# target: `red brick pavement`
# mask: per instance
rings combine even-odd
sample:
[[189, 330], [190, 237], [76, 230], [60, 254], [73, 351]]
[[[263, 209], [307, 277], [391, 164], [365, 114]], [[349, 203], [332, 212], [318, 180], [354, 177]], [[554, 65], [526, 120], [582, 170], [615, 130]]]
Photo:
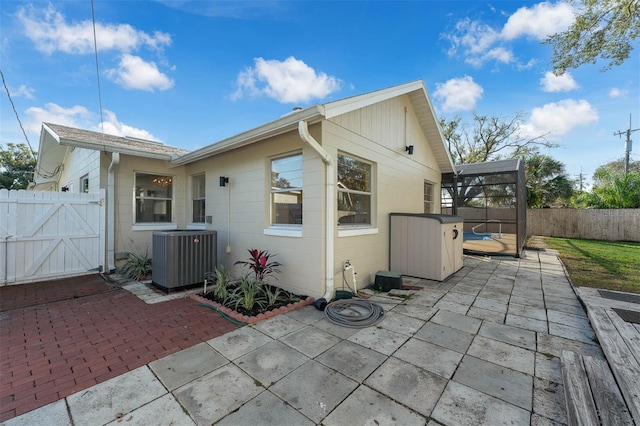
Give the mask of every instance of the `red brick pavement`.
[[[81, 296], [60, 283], [62, 291], [49, 291], [48, 296], [23, 299], [21, 307], [3, 310], [0, 314], [0, 422], [22, 414], [196, 344], [234, 330], [237, 326], [225, 320], [212, 310], [199, 306], [192, 300], [185, 298], [149, 305], [127, 291], [110, 287], [104, 282], [93, 282], [93, 294]], [[8, 296], [9, 291], [1, 291], [0, 297]], [[64, 292], [69, 298], [58, 300]], [[34, 286], [40, 284], [27, 284], [23, 286]], [[88, 286], [84, 291], [90, 293]]]
[[104, 280], [101, 275], [95, 274], [48, 281], [21, 285], [12, 285], [0, 287], [0, 311], [21, 307], [25, 307], [34, 305], [84, 296], [113, 290], [115, 288]]

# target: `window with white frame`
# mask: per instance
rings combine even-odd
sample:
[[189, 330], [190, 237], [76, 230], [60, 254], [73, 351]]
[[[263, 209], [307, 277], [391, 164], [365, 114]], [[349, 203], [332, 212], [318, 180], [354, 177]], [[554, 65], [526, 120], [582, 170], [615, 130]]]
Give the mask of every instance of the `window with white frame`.
[[270, 174], [271, 178], [271, 187], [270, 191], [271, 207], [271, 225], [302, 225], [303, 221], [302, 214], [303, 186], [303, 170], [302, 153], [290, 156], [277, 158], [271, 160]]
[[80, 178], [80, 185], [79, 189], [81, 193], [88, 193], [89, 191], [89, 178], [88, 173]]
[[171, 176], [136, 172], [134, 185], [135, 191], [135, 223], [168, 223], [172, 222], [173, 193], [172, 187], [173, 183], [173, 177]]
[[337, 189], [337, 193], [338, 225], [342, 226], [357, 225], [372, 225], [372, 164], [344, 154], [338, 154]]
[[200, 174], [192, 176], [192, 223], [205, 223], [205, 174]]
[[434, 184], [425, 180], [424, 183], [424, 213], [433, 213], [434, 203], [434, 194], [433, 190], [434, 188]]

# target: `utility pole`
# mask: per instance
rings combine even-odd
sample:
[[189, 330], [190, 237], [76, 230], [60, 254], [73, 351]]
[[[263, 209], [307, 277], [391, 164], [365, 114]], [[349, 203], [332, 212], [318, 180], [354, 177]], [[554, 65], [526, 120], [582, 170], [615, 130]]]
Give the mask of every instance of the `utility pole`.
[[629, 172], [630, 153], [632, 149], [632, 141], [630, 137], [631, 133], [640, 130], [640, 128], [635, 129], [631, 130], [631, 113], [630, 118], [629, 128], [625, 131], [619, 131], [614, 133], [614, 136], [618, 135], [620, 137], [624, 134], [626, 134], [625, 153], [625, 174]]
[[583, 189], [583, 177], [582, 168], [581, 166], [581, 171], [579, 175], [580, 186], [580, 190], [582, 193]]

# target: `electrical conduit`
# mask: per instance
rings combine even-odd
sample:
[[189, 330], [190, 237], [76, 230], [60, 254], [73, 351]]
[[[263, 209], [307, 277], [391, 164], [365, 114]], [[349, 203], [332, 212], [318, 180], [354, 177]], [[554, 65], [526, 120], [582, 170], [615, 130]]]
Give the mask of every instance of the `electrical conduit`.
[[331, 157], [310, 134], [308, 128], [308, 123], [302, 119], [298, 124], [298, 131], [301, 139], [314, 149], [321, 157], [325, 164], [326, 178], [326, 192], [325, 201], [326, 205], [325, 220], [325, 229], [326, 233], [325, 240], [325, 294], [313, 305], [318, 309], [323, 310], [328, 302], [332, 300], [334, 289], [334, 273], [333, 269], [334, 261], [334, 257], [335, 203], [334, 189], [335, 185], [334, 180], [334, 163]]

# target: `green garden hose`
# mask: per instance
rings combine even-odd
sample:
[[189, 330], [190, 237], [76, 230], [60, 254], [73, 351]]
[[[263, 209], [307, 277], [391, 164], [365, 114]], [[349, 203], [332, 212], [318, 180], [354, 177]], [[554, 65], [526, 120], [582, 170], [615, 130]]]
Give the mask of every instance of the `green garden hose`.
[[209, 308], [217, 312], [224, 318], [233, 323], [237, 325], [244, 326], [248, 324], [234, 319], [230, 317], [226, 314], [215, 307], [207, 304], [201, 303], [196, 306], [201, 306]]

